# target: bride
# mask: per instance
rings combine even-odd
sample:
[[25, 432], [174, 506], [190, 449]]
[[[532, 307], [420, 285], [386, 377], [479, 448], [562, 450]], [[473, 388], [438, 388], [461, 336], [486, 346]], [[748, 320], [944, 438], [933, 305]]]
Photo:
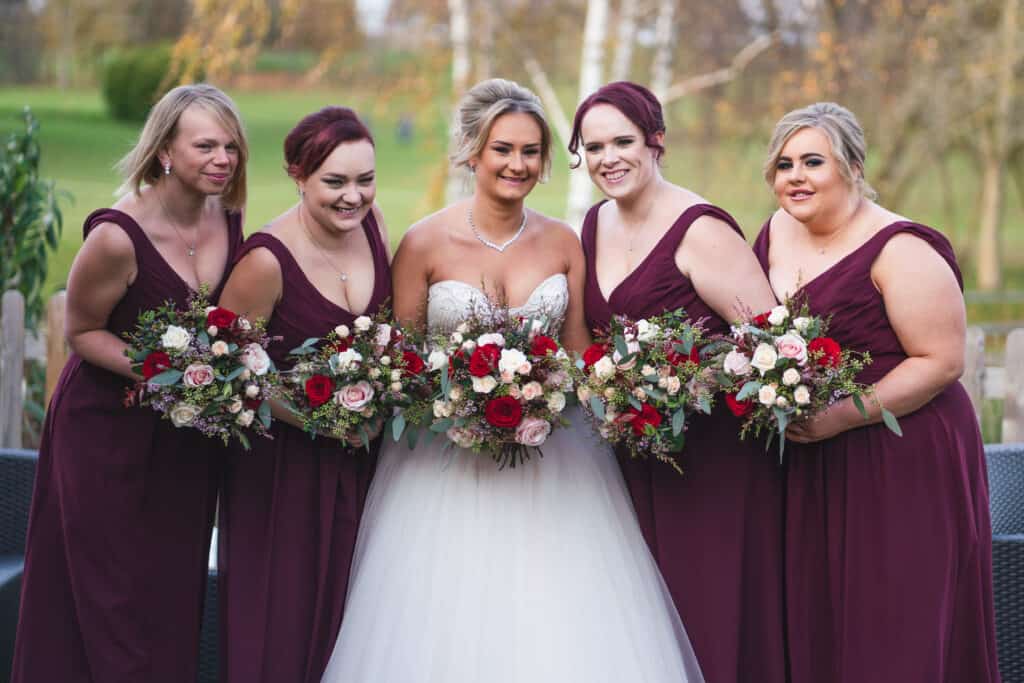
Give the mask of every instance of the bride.
[[[524, 683], [621, 682], [690, 683], [704, 681], [682, 624], [640, 531], [615, 458], [576, 411], [567, 413], [572, 426], [554, 431], [545, 444], [544, 455], [500, 471], [490, 458], [458, 449], [443, 453], [440, 439], [412, 450], [389, 441], [384, 445], [359, 531], [343, 622], [323, 683]], [[405, 323], [448, 332], [472, 312], [501, 299], [523, 317], [548, 317], [567, 348], [580, 351], [589, 343], [583, 312], [584, 259], [577, 237], [567, 225], [524, 208], [524, 199], [549, 167], [551, 134], [536, 95], [513, 82], [494, 78], [474, 86], [459, 105], [456, 164], [468, 166], [474, 176], [474, 195], [418, 222], [404, 237], [393, 262], [395, 315]]]

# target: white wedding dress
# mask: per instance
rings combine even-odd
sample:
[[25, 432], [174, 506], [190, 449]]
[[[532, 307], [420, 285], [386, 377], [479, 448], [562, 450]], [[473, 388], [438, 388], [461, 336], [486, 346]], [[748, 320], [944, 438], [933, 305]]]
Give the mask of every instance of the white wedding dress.
[[[567, 413], [572, 426], [553, 431], [540, 456], [501, 471], [490, 458], [459, 449], [444, 451], [441, 437], [410, 451], [404, 443], [385, 442], [361, 522], [342, 627], [322, 682], [333, 683], [696, 683], [704, 680], [686, 634], [660, 574], [643, 539], [616, 460], [605, 443], [596, 438], [577, 408]], [[431, 331], [450, 331], [473, 310], [490, 304], [480, 290], [459, 281], [443, 281], [430, 286], [427, 319]], [[517, 313], [529, 318], [548, 316], [559, 329], [568, 301], [567, 279], [558, 273], [543, 281]]]

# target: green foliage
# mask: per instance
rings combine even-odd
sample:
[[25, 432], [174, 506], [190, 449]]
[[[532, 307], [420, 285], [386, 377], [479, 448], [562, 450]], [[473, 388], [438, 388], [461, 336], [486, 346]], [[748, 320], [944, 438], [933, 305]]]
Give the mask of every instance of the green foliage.
[[111, 116], [117, 120], [143, 122], [152, 106], [178, 79], [168, 76], [173, 62], [170, 45], [162, 44], [131, 48], [115, 48], [106, 54], [101, 71], [101, 91]]
[[59, 194], [53, 181], [39, 178], [40, 148], [38, 137], [38, 123], [27, 106], [22, 113], [25, 129], [10, 134], [0, 154], [0, 197], [4, 197], [0, 209], [0, 290], [19, 289], [26, 300], [26, 322], [29, 327], [34, 327], [44, 310], [43, 287], [47, 274], [49, 253], [58, 247], [62, 230], [62, 216], [58, 203]]

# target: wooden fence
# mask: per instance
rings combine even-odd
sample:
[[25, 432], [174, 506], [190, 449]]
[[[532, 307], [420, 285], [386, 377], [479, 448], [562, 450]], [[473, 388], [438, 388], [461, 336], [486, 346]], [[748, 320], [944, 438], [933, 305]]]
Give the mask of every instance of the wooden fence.
[[[18, 291], [8, 291], [3, 294], [0, 312], [0, 424], [0, 447], [21, 447], [21, 430], [23, 407], [23, 365], [26, 357], [46, 361], [46, 384], [45, 397], [48, 402], [67, 358], [67, 348], [64, 339], [64, 319], [65, 297], [63, 292], [56, 293], [48, 302], [45, 330], [38, 336], [27, 336], [24, 324], [24, 300]], [[968, 329], [964, 375], [961, 380], [970, 396], [980, 421], [985, 400], [1001, 400], [1003, 404], [1001, 432], [1003, 442], [1024, 442], [1024, 328], [1008, 330], [1006, 338], [1003, 366], [986, 365], [986, 330], [973, 326]]]

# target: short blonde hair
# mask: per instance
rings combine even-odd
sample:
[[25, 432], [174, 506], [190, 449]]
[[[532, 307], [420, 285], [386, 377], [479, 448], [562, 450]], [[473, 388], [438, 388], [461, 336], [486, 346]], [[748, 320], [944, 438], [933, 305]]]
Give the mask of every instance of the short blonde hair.
[[773, 184], [777, 163], [784, 147], [791, 137], [804, 128], [814, 128], [820, 130], [829, 141], [832, 153], [838, 162], [840, 173], [850, 186], [862, 196], [873, 200], [877, 195], [865, 179], [866, 143], [863, 130], [853, 113], [838, 104], [830, 102], [819, 102], [809, 106], [791, 111], [782, 117], [776, 125], [769, 146], [767, 158], [763, 168], [764, 177], [769, 185]]
[[177, 124], [182, 114], [189, 106], [196, 105], [212, 113], [233, 138], [238, 147], [238, 165], [227, 187], [221, 195], [222, 202], [226, 208], [237, 210], [244, 206], [246, 199], [246, 166], [248, 155], [247, 142], [241, 118], [233, 101], [219, 89], [207, 84], [181, 85], [171, 90], [154, 105], [149, 114], [134, 148], [119, 161], [115, 167], [123, 181], [118, 194], [130, 192], [139, 195], [142, 184], [155, 185], [165, 176], [157, 154], [171, 142], [177, 132]]
[[454, 151], [450, 158], [453, 165], [457, 167], [468, 166], [471, 159], [483, 151], [493, 125], [498, 118], [508, 113], [527, 113], [535, 119], [541, 130], [542, 178], [549, 174], [551, 163], [551, 132], [540, 99], [530, 90], [512, 81], [495, 78], [480, 82], [471, 88], [461, 100], [457, 109], [455, 121], [456, 127], [453, 143]]

